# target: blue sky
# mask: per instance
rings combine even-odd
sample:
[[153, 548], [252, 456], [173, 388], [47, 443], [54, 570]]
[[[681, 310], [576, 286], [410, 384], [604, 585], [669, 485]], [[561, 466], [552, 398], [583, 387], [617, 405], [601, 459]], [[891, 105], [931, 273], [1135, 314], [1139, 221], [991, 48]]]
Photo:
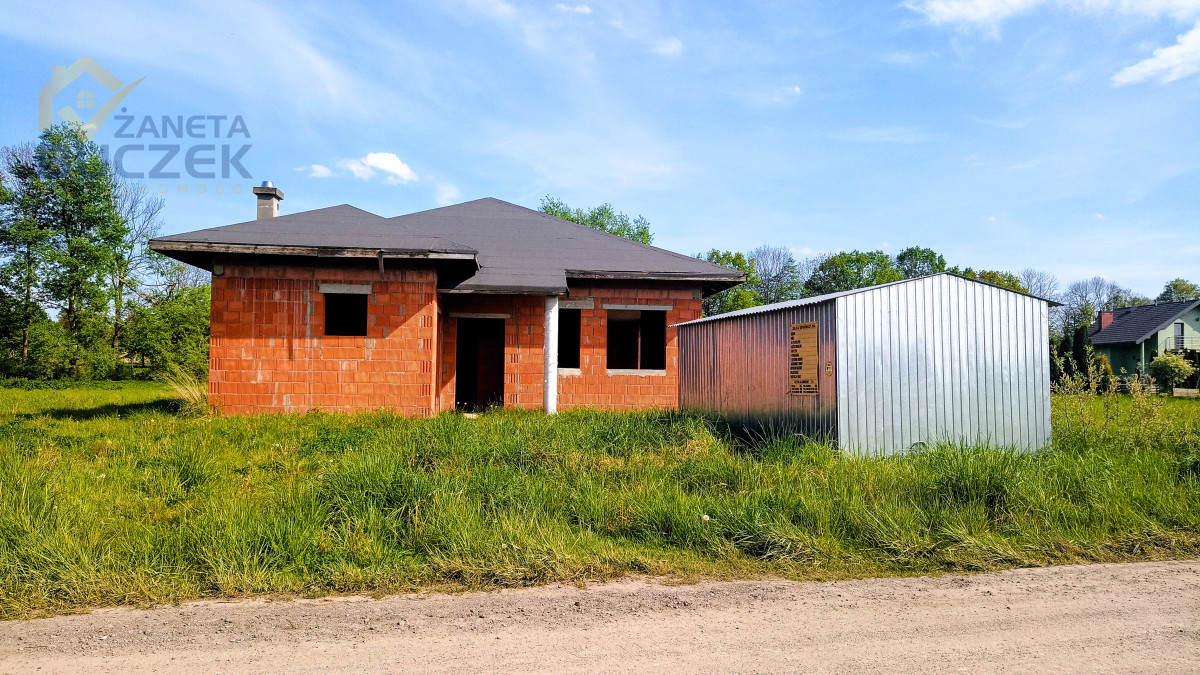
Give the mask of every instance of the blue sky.
[[[490, 195], [534, 208], [546, 193], [582, 207], [606, 202], [651, 220], [658, 245], [689, 254], [712, 248], [748, 250], [762, 243], [787, 245], [801, 255], [822, 251], [930, 246], [958, 265], [999, 269], [1040, 268], [1066, 282], [1099, 274], [1153, 297], [1169, 277], [1200, 278], [1200, 0], [939, 0], [769, 3], [537, 2], [474, 0], [417, 3], [245, 5], [231, 2], [131, 2], [60, 7], [0, 2], [0, 145], [33, 140], [38, 130], [38, 96], [53, 67], [92, 57], [124, 85], [144, 77], [95, 135], [101, 144], [179, 144], [182, 150], [166, 168], [184, 173], [181, 179], [145, 181], [165, 187], [167, 231], [177, 232], [251, 219], [253, 199], [232, 189], [270, 178], [285, 192], [284, 213], [348, 202], [387, 217]], [[120, 114], [142, 117], [242, 116], [249, 137], [194, 139], [116, 138]], [[242, 157], [251, 179], [203, 180], [186, 177], [184, 154], [196, 144], [252, 146]], [[92, 91], [99, 105], [112, 93], [86, 75], [54, 98], [55, 109], [75, 103], [79, 91]], [[129, 151], [127, 168], [146, 172], [161, 154]]]

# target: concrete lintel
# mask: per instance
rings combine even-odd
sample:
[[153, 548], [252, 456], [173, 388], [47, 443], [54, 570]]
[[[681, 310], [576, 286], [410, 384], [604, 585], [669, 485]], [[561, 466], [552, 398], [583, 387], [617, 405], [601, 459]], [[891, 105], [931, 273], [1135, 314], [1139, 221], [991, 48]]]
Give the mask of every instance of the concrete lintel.
[[559, 305], [560, 309], [585, 310], [593, 310], [595, 307], [595, 303], [593, 299], [589, 298], [588, 299], [572, 300], [560, 300]]
[[670, 311], [674, 309], [674, 305], [627, 304], [607, 303], [603, 303], [602, 308], [606, 310], [659, 311]]
[[372, 284], [351, 284], [329, 283], [323, 283], [318, 285], [318, 290], [323, 294], [368, 294], [372, 293]]
[[507, 313], [490, 313], [468, 312], [451, 312], [447, 315], [451, 318], [476, 319], [511, 319], [511, 314]]

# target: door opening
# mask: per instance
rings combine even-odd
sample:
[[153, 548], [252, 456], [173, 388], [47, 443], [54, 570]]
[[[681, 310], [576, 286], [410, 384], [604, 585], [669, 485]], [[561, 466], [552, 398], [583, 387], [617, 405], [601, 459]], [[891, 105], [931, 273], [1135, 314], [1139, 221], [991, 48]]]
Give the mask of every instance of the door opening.
[[503, 405], [504, 381], [504, 319], [476, 319], [458, 318], [457, 323], [456, 369], [455, 405], [457, 409], [469, 412], [482, 411], [489, 407]]

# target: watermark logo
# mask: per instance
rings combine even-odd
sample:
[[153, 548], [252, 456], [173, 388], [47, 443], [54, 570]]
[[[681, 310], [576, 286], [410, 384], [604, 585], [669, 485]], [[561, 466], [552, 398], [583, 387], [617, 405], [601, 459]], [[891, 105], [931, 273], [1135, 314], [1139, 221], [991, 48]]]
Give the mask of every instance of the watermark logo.
[[[54, 124], [54, 98], [65, 90], [84, 75], [89, 75], [110, 91], [118, 92], [96, 109], [95, 92], [82, 89], [77, 93], [75, 106], [63, 106], [57, 113], [62, 120], [80, 124], [89, 140], [93, 139], [100, 127], [129, 93], [146, 78], [141, 78], [127, 86], [91, 58], [84, 57], [69, 66], [52, 66], [50, 82], [43, 87], [39, 96], [39, 129], [44, 131]], [[93, 110], [86, 121], [78, 112]]]
[[[120, 106], [130, 92], [143, 81], [144, 77], [126, 85], [93, 59], [84, 56], [69, 66], [52, 66], [50, 82], [43, 87], [39, 95], [39, 128], [44, 131], [54, 125], [56, 113], [59, 119], [81, 125], [88, 139], [93, 141], [101, 127], [111, 117], [117, 125], [111, 136], [116, 140], [112, 147], [101, 141], [100, 148], [118, 175], [132, 180], [250, 179], [251, 175], [242, 163], [251, 147], [249, 128], [241, 115], [112, 114], [120, 107], [120, 113], [129, 113], [129, 108]], [[220, 194], [227, 190], [224, 184], [191, 183], [190, 191], [201, 194], [209, 192]], [[152, 188], [159, 192], [189, 192], [189, 183], [172, 184], [162, 183]], [[70, 96], [72, 86], [77, 89], [71, 103], [54, 110], [56, 97]], [[104, 102], [97, 98], [96, 83], [114, 93]], [[232, 192], [240, 193], [241, 184], [230, 186]], [[187, 142], [169, 142], [173, 139]]]

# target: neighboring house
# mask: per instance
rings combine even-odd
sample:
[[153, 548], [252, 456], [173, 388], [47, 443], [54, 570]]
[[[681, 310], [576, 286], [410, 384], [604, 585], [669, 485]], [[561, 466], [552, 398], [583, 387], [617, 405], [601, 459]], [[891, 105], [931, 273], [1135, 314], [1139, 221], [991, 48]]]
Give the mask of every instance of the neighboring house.
[[1091, 325], [1089, 332], [1096, 353], [1106, 355], [1115, 373], [1142, 373], [1152, 359], [1160, 354], [1200, 349], [1200, 299], [1123, 308], [1099, 313], [1097, 321]]
[[678, 404], [676, 324], [701, 317], [701, 298], [745, 281], [744, 274], [683, 255], [641, 244], [491, 198], [388, 219], [345, 205], [278, 217], [279, 190], [266, 184], [253, 190], [259, 200], [258, 220], [152, 240], [152, 250], [213, 272], [209, 386], [210, 401], [232, 414], [320, 410], [350, 411], [390, 408], [409, 416], [425, 416], [452, 409], [476, 410], [490, 405], [553, 410], [583, 405], [606, 409], [675, 408]]

